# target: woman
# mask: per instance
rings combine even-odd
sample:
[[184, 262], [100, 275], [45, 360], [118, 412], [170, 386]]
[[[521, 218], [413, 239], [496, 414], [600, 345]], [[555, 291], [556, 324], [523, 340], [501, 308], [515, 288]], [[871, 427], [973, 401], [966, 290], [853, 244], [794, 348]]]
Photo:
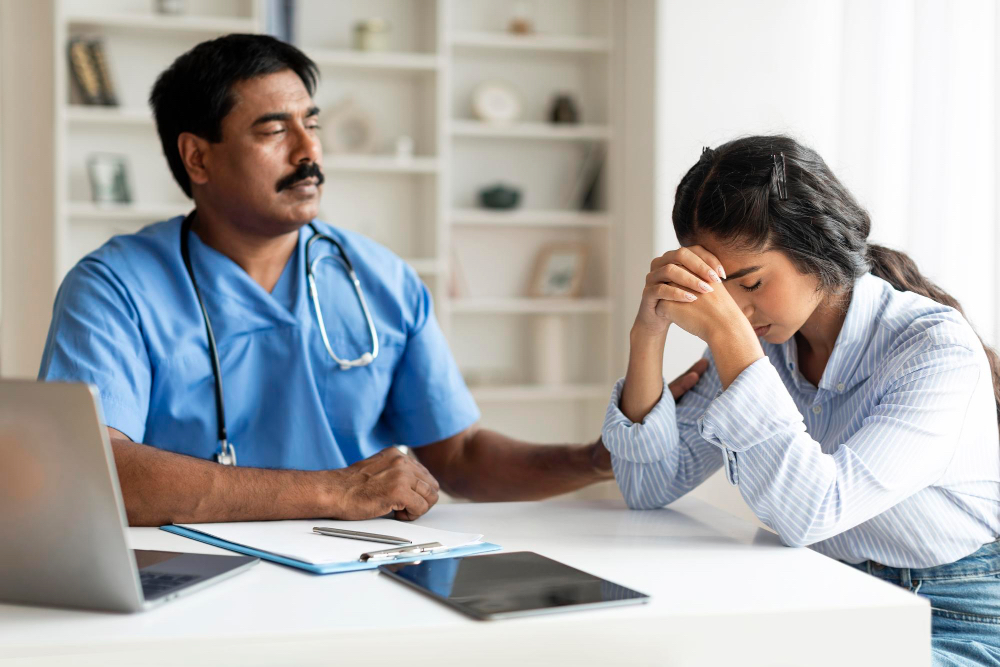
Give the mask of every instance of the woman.
[[[676, 234], [683, 247], [653, 260], [631, 335], [628, 375], [616, 385], [603, 430], [618, 484], [631, 508], [661, 508], [698, 485], [721, 466], [755, 514], [790, 546], [807, 546], [930, 598], [933, 610], [933, 651], [938, 664], [1000, 664], [1000, 438], [998, 432], [1000, 369], [996, 355], [979, 341], [954, 299], [929, 282], [906, 255], [867, 243], [871, 219], [815, 152], [783, 136], [742, 138], [705, 152], [678, 185], [673, 213]], [[663, 389], [662, 362], [667, 331], [672, 323], [706, 341], [709, 367], [695, 387], [675, 403]]]

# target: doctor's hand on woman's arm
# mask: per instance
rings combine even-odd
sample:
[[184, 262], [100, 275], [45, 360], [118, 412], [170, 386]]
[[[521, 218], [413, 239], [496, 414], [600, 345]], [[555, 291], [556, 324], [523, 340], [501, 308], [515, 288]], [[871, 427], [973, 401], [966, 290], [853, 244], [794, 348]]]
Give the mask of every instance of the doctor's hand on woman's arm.
[[643, 291], [639, 310], [630, 333], [630, 360], [621, 399], [621, 411], [633, 422], [641, 422], [660, 399], [662, 392], [662, 370], [664, 347], [670, 325], [675, 324], [706, 342], [712, 351], [723, 387], [727, 387], [747, 366], [764, 356], [759, 342], [748, 320], [724, 285], [725, 271], [718, 259], [700, 246], [690, 246], [668, 252], [652, 261]]

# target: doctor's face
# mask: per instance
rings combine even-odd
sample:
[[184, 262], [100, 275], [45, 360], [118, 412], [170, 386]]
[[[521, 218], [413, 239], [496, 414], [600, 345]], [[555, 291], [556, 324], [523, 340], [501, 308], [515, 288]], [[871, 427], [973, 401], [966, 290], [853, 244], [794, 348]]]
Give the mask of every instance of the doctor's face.
[[261, 232], [279, 234], [294, 230], [317, 216], [322, 189], [322, 151], [318, 135], [318, 110], [300, 78], [291, 69], [244, 81], [233, 86], [232, 93], [236, 101], [232, 109], [222, 121], [222, 142], [210, 145], [206, 154], [206, 167], [209, 177], [206, 185], [215, 204], [248, 222], [252, 220], [264, 227]]

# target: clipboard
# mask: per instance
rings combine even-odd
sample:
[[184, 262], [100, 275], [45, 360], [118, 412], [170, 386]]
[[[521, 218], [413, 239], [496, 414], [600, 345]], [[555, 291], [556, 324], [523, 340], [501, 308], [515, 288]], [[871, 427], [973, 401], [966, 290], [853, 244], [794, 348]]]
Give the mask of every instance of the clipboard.
[[374, 570], [387, 563], [399, 563], [475, 555], [502, 550], [501, 546], [486, 541], [448, 549], [414, 553], [401, 550], [400, 555], [389, 558], [370, 559], [366, 561], [360, 560], [365, 549], [359, 548], [358, 560], [332, 563], [314, 564], [220, 539], [202, 532], [174, 525], [161, 526], [161, 530], [228, 550], [259, 558], [319, 575], [368, 570]]

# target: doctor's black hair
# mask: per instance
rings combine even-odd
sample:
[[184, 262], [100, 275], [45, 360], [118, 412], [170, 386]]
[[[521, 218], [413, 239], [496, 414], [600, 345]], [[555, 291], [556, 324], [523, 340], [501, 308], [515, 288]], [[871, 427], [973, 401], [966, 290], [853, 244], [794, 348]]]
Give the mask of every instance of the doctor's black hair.
[[239, 82], [287, 70], [293, 71], [302, 81], [310, 96], [314, 94], [319, 77], [318, 69], [314, 62], [296, 47], [269, 36], [249, 34], [230, 34], [198, 45], [177, 58], [158, 78], [153, 87], [149, 98], [163, 150], [174, 177], [187, 196], [192, 197], [191, 183], [177, 146], [178, 136], [183, 132], [190, 132], [215, 144], [222, 140], [222, 121], [236, 103], [231, 88]]
[[[784, 135], [739, 137], [714, 149], [704, 148], [698, 161], [688, 170], [677, 187], [672, 218], [677, 237], [682, 245], [691, 245], [699, 235], [706, 234], [737, 249], [757, 252], [776, 249], [786, 255], [801, 273], [817, 276], [822, 291], [835, 292], [851, 288], [856, 279], [868, 272], [890, 283], [897, 290], [914, 292], [964, 313], [958, 301], [922, 274], [913, 260], [902, 252], [867, 242], [871, 226], [871, 217], [815, 151]], [[992, 348], [983, 344], [992, 372], [994, 396], [1000, 421], [1000, 359]]]

